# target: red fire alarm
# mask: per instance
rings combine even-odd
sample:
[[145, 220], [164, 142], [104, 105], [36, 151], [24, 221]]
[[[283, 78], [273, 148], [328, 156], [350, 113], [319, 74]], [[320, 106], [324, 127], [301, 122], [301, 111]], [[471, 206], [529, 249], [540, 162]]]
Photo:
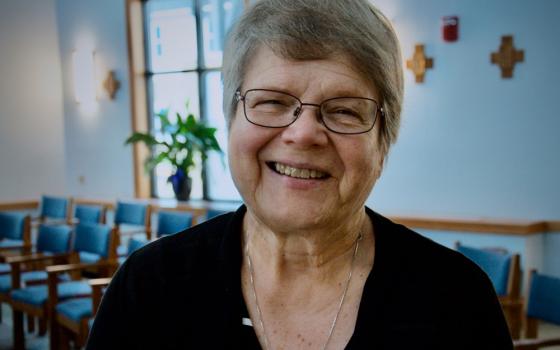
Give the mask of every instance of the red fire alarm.
[[454, 42], [458, 40], [458, 32], [459, 20], [458, 16], [443, 16], [442, 19], [442, 34], [444, 42]]

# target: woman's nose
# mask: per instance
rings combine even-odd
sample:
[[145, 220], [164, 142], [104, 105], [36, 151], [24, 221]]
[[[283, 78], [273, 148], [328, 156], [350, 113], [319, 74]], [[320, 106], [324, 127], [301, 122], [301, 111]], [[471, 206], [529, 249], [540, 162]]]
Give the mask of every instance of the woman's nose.
[[285, 142], [298, 144], [303, 146], [316, 145], [323, 145], [328, 142], [327, 131], [321, 120], [319, 113], [318, 106], [312, 105], [304, 105], [294, 110], [294, 115], [298, 118], [282, 132], [282, 137]]

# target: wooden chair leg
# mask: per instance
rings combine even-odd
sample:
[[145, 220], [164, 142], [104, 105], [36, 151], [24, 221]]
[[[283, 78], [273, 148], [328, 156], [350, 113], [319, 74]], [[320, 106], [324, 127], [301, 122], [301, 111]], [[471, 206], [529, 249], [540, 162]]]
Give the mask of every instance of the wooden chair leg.
[[23, 323], [24, 323], [23, 314], [21, 311], [13, 310], [13, 314], [12, 318], [13, 324], [13, 332], [14, 346], [14, 350], [25, 350], [25, 337]]
[[58, 345], [58, 349], [63, 350], [69, 350], [70, 348], [70, 340], [68, 336], [68, 332], [64, 329], [64, 327], [59, 326], [59, 334]]
[[61, 349], [64, 343], [63, 329], [62, 328], [58, 323], [54, 317], [50, 320], [50, 333], [49, 331], [50, 339], [50, 343], [49, 341], [50, 346], [50, 350], [57, 350]]
[[47, 319], [44, 317], [40, 317], [39, 320], [39, 334], [40, 336], [44, 336], [47, 332]]
[[35, 320], [33, 316], [29, 315], [27, 315], [27, 327], [28, 333], [32, 333], [35, 332]]
[[526, 321], [526, 332], [525, 337], [528, 338], [532, 339], [537, 338], [538, 334], [538, 323], [537, 319], [531, 318], [528, 317]]

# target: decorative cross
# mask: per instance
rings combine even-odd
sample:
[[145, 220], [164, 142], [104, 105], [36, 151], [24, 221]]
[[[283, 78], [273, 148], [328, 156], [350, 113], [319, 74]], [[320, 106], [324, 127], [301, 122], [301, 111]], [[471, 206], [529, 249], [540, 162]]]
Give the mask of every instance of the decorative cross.
[[114, 99], [116, 92], [119, 88], [120, 86], [120, 82], [116, 79], [113, 71], [109, 71], [106, 78], [103, 83], [103, 86], [107, 92], [111, 100]]
[[511, 78], [513, 75], [513, 70], [517, 62], [524, 62], [524, 50], [516, 50], [513, 44], [513, 37], [510, 35], [507, 36], [502, 36], [501, 44], [498, 52], [491, 53], [491, 63], [500, 65], [501, 70], [501, 74], [502, 78]]
[[420, 44], [415, 45], [415, 50], [412, 58], [406, 61], [406, 65], [408, 69], [412, 70], [415, 76], [415, 81], [418, 83], [422, 83], [424, 80], [425, 73], [428, 68], [433, 68], [433, 59], [425, 57], [424, 49], [424, 45]]

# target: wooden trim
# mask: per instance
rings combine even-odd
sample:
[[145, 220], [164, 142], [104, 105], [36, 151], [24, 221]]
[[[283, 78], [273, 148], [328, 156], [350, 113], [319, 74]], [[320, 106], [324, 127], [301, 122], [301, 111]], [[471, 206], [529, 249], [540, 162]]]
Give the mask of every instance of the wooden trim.
[[[147, 105], [147, 97], [145, 71], [145, 59], [142, 0], [127, 0], [126, 5], [127, 38], [128, 54], [130, 100], [131, 112], [131, 126], [133, 132], [149, 132], [148, 120], [149, 116]], [[144, 169], [144, 160], [148, 158], [150, 154], [148, 147], [139, 143], [132, 145], [133, 151], [133, 165], [134, 187], [135, 198], [151, 198], [151, 184], [149, 176]]]
[[108, 210], [114, 210], [114, 206], [115, 206], [114, 202], [105, 200], [101, 200], [83, 199], [74, 199], [74, 204], [77, 205], [83, 205], [100, 206]]
[[399, 217], [391, 217], [391, 220], [409, 227], [417, 229], [427, 229], [439, 231], [454, 231], [465, 232], [488, 233], [514, 235], [528, 235], [541, 233], [549, 231], [547, 222], [541, 221], [509, 221], [479, 220], [454, 219], [421, 218]]
[[[542, 221], [488, 220], [458, 219], [424, 218], [410, 217], [390, 216], [391, 220], [409, 227], [413, 229], [425, 229], [437, 231], [449, 231], [475, 233], [483, 233], [513, 235], [523, 236], [549, 232], [560, 232], [560, 220]], [[156, 212], [161, 210], [184, 211], [189, 211], [195, 216], [199, 216], [204, 215], [207, 209], [214, 208], [223, 208], [228, 207], [234, 210], [239, 204], [233, 203], [226, 205], [215, 205], [214, 203], [205, 201], [195, 202], [183, 202], [169, 201], [154, 199], [141, 199], [142, 202], [146, 202], [152, 206], [152, 212]], [[13, 210], [36, 209], [40, 206], [38, 201], [0, 202], [0, 210]], [[80, 198], [75, 198], [73, 204], [100, 205], [105, 207], [109, 210], [115, 210], [115, 202], [106, 200], [95, 200]]]
[[22, 210], [37, 209], [39, 208], [39, 201], [15, 201], [13, 202], [0, 202], [0, 211]]
[[549, 221], [545, 224], [547, 224], [547, 231], [550, 232], [560, 232], [560, 221]]

